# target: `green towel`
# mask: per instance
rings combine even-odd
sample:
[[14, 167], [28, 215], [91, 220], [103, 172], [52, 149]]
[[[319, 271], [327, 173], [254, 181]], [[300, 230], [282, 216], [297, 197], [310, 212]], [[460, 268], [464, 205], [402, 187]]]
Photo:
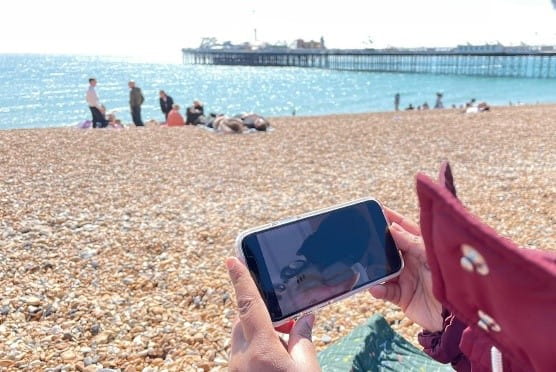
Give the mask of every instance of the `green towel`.
[[318, 358], [323, 371], [351, 371], [355, 372], [364, 371], [401, 371], [406, 372], [453, 371], [450, 365], [441, 364], [433, 360], [402, 337], [394, 332], [382, 316], [374, 315], [367, 323], [356, 328], [348, 335], [319, 353]]

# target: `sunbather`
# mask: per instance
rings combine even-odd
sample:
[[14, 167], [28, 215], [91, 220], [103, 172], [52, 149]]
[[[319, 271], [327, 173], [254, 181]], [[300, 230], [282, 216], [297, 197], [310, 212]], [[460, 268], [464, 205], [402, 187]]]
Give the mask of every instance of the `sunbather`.
[[167, 126], [169, 127], [180, 126], [184, 126], [185, 122], [183, 117], [179, 111], [181, 107], [177, 104], [173, 104], [172, 106], [172, 110], [168, 113], [167, 122]]
[[243, 123], [240, 119], [236, 118], [232, 118], [222, 115], [216, 117], [212, 123], [212, 126], [216, 131], [224, 133], [242, 133], [245, 127], [244, 127]]
[[204, 116], [204, 108], [202, 103], [198, 100], [194, 100], [192, 106], [188, 107], [186, 113], [186, 120], [185, 125], [194, 125], [203, 124], [207, 121]]
[[112, 128], [116, 128], [120, 129], [124, 127], [123, 126], [121, 122], [121, 120], [116, 118], [115, 112], [109, 112], [107, 116], [108, 123], [108, 127]]
[[249, 129], [255, 129], [259, 131], [266, 131], [270, 125], [269, 121], [260, 115], [253, 113], [247, 113], [239, 116], [242, 121], [244, 126]]

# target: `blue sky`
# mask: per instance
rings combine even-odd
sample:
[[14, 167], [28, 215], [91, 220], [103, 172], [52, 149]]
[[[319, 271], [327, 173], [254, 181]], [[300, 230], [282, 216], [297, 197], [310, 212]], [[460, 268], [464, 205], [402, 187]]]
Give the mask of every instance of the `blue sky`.
[[465, 42], [517, 44], [521, 42], [536, 44], [556, 44], [556, 11], [551, 0], [380, 0], [330, 2], [293, 0], [269, 1], [241, 0], [205, 0], [194, 3], [181, 0], [165, 0], [157, 2], [142, 2], [130, 0], [100, 0], [85, 2], [73, 0], [21, 0], [0, 2], [0, 9], [3, 19], [0, 23], [0, 52], [64, 53], [132, 56], [179, 61], [180, 47], [196, 47], [203, 36], [214, 36], [221, 40], [253, 41], [255, 27], [259, 40], [272, 42], [283, 41], [290, 42], [297, 38], [318, 39], [323, 35], [329, 47], [348, 48], [367, 47], [369, 38], [373, 40], [373, 47], [386, 47], [451, 46]]

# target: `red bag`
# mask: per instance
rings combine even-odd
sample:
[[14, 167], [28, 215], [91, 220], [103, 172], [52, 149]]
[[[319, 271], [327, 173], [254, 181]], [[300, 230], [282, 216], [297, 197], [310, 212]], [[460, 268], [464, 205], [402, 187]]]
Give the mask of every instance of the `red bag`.
[[420, 219], [421, 231], [427, 251], [427, 257], [433, 277], [433, 291], [436, 298], [460, 320], [469, 326], [462, 335], [460, 349], [469, 358], [473, 371], [490, 371], [491, 345], [495, 346], [502, 354], [504, 371], [556, 371], [556, 315], [556, 255], [546, 251], [523, 249], [507, 239], [500, 237], [496, 232], [466, 210], [456, 197], [449, 166], [446, 162], [442, 167], [439, 185], [423, 174], [417, 175], [417, 190], [420, 206]]

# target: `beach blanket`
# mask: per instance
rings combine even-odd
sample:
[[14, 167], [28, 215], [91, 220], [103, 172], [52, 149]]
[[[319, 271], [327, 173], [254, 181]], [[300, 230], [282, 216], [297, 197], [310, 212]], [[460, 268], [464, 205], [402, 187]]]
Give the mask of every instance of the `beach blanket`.
[[87, 129], [92, 128], [92, 121], [90, 120], [84, 120], [78, 123], [77, 123], [75, 127], [78, 129]]
[[354, 372], [363, 371], [393, 371], [416, 372], [442, 372], [453, 371], [450, 365], [441, 364], [433, 360], [394, 331], [382, 316], [374, 315], [366, 323], [354, 329], [351, 333], [319, 353], [318, 358], [323, 371], [350, 371]]

